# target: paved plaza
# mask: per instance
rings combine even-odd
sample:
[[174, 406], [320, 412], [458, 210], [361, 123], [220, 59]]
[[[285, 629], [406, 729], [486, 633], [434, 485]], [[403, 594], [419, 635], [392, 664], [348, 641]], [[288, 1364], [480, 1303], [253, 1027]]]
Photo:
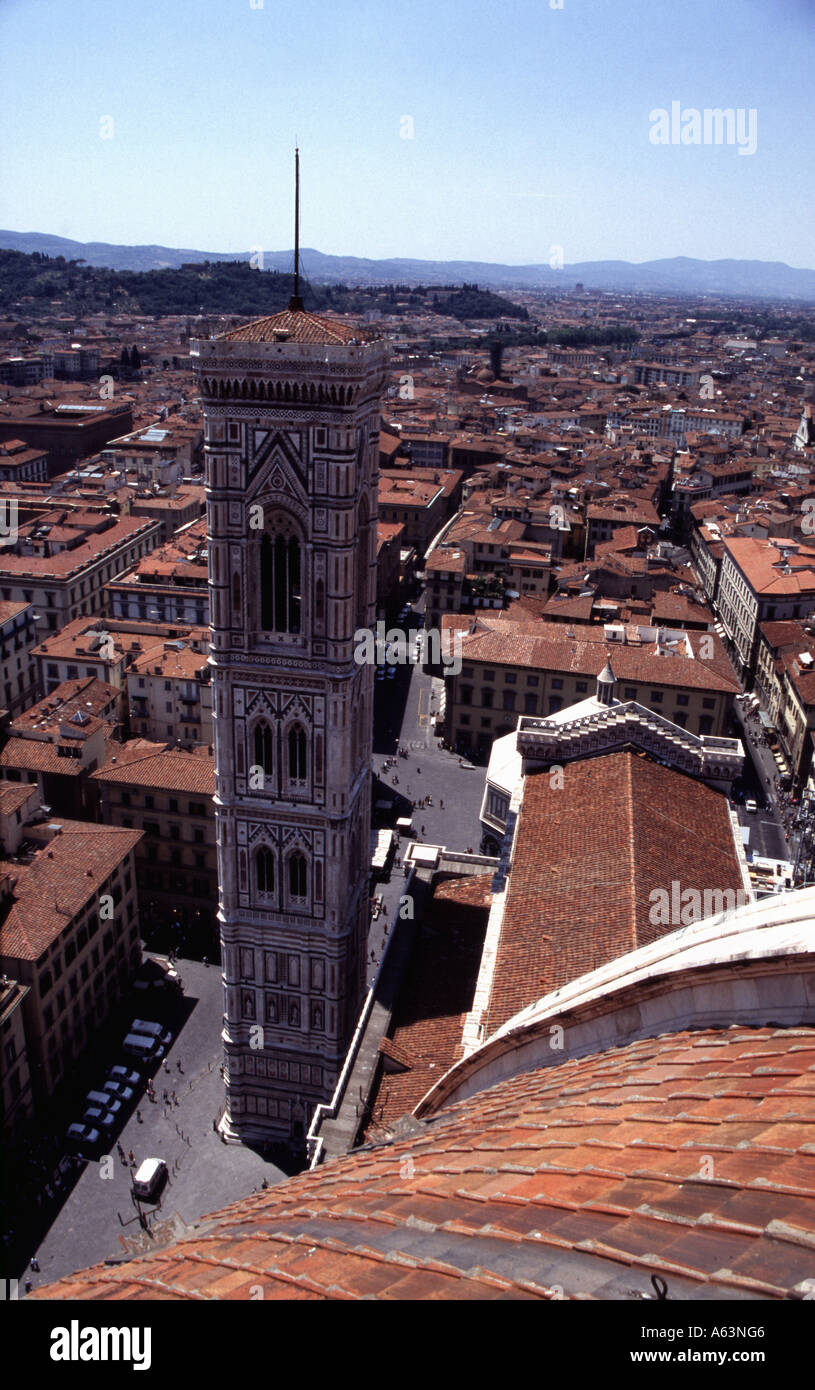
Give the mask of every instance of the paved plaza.
[[[257, 1151], [235, 1144], [224, 1144], [212, 1127], [223, 1106], [223, 1082], [220, 1072], [223, 999], [220, 968], [184, 959], [177, 963], [186, 990], [182, 998], [166, 996], [159, 1004], [157, 991], [139, 996], [139, 1015], [174, 1026], [174, 1039], [164, 1066], [154, 1074], [155, 1104], [144, 1094], [131, 1109], [124, 1129], [111, 1140], [110, 1163], [90, 1162], [35, 1252], [41, 1271], [28, 1274], [35, 1286], [138, 1247], [149, 1248], [152, 1241], [142, 1231], [131, 1195], [131, 1167], [119, 1160], [116, 1144], [134, 1155], [136, 1166], [146, 1157], [164, 1158], [170, 1173], [154, 1221], [189, 1223], [252, 1192], [265, 1181], [271, 1185], [285, 1176], [284, 1170], [265, 1161]], [[118, 1056], [100, 1057], [98, 1084], [103, 1082], [106, 1065], [121, 1060]], [[164, 1105], [163, 1090], [176, 1094], [178, 1104]], [[154, 1205], [146, 1203], [144, 1210], [152, 1213]]]

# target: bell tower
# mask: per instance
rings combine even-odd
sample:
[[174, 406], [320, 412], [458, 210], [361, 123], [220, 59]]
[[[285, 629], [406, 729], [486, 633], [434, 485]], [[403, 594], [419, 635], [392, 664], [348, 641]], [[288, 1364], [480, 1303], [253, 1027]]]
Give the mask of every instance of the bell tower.
[[373, 669], [354, 660], [354, 630], [374, 624], [379, 415], [387, 361], [385, 346], [360, 328], [304, 311], [298, 285], [287, 309], [190, 346], [204, 408], [220, 921], [225, 1002], [223, 1031], [228, 1126], [236, 1136], [248, 1140], [303, 1138], [317, 1104], [332, 1096], [363, 996], [369, 909], [369, 854]]

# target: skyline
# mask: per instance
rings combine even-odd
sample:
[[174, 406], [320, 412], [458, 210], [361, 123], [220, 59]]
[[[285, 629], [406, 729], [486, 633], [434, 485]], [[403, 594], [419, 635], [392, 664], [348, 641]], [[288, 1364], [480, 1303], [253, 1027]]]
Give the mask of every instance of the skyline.
[[[320, 0], [282, 17], [268, 0], [181, 3], [169, 15], [149, 0], [138, 15], [113, 14], [98, 0], [67, 6], [55, 0], [7, 0], [0, 15], [0, 46], [13, 57], [6, 83], [6, 106], [18, 116], [18, 134], [0, 158], [0, 226], [86, 240], [228, 251], [291, 246], [295, 140], [303, 162], [302, 244], [336, 255], [545, 264], [558, 250], [566, 263], [601, 259], [648, 260], [678, 256], [782, 261], [800, 269], [815, 266], [809, 219], [800, 215], [802, 177], [797, 147], [811, 121], [811, 62], [815, 31], [812, 0], [784, 0], [771, 11], [758, 0], [722, 0], [714, 14], [699, 0], [676, 6], [642, 0], [560, 0], [563, 8], [521, 0], [496, 14], [472, 12], [456, 0], [439, 13], [420, 0], [405, 22], [366, 0], [342, 20]], [[746, 139], [693, 140], [693, 114], [732, 109]], [[675, 112], [678, 102], [690, 144], [654, 143], [655, 111]], [[200, 76], [214, 72], [211, 99]]]

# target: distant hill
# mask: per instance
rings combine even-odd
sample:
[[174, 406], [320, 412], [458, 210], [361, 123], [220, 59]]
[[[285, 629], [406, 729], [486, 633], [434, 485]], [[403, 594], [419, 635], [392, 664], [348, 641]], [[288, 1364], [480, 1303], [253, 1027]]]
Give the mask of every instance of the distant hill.
[[[328, 255], [312, 248], [302, 251], [304, 273], [314, 283], [354, 286], [388, 284], [444, 286], [466, 282], [501, 290], [569, 288], [581, 281], [587, 289], [782, 299], [815, 302], [815, 270], [793, 268], [782, 262], [727, 260], [706, 261], [682, 257], [635, 263], [614, 260], [573, 263], [555, 271], [546, 263], [517, 266], [469, 261], [436, 261], [402, 258], [380, 260]], [[251, 252], [215, 252], [157, 246], [122, 246], [98, 242], [82, 243], [48, 234], [0, 231], [0, 248], [83, 261], [90, 266], [128, 271], [143, 271], [178, 268], [187, 263], [249, 261]], [[265, 252], [263, 269], [291, 273], [293, 251]]]
[[[54, 307], [79, 315], [100, 312], [163, 315], [234, 314], [249, 317], [274, 313], [286, 307], [292, 292], [293, 278], [290, 273], [257, 270], [244, 260], [188, 262], [179, 267], [142, 271], [119, 270], [83, 264], [82, 260], [47, 253], [0, 249], [0, 312], [36, 318], [52, 314]], [[302, 286], [306, 307], [359, 315], [382, 307], [397, 315], [426, 309], [461, 321], [515, 319], [522, 323], [528, 319], [528, 310], [509, 299], [473, 284], [417, 287], [368, 287], [308, 282]]]

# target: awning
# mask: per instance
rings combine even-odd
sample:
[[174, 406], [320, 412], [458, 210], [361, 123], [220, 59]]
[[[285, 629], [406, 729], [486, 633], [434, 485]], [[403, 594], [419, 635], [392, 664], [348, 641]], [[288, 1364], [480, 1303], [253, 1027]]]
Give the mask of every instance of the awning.
[[766, 713], [764, 710], [759, 710], [759, 717], [763, 727], [769, 730], [774, 730], [775, 726], [771, 718]]

